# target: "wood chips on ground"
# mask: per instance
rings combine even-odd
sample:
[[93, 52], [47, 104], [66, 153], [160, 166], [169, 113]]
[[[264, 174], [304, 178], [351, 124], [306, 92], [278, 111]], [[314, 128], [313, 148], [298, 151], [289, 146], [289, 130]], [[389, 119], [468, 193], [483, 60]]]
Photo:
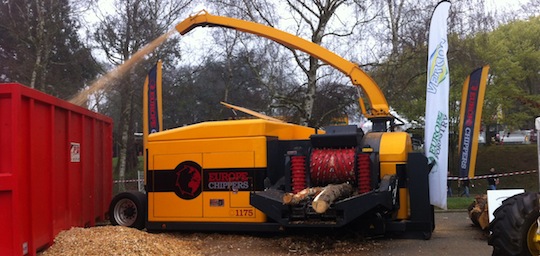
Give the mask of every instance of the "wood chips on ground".
[[37, 255], [41, 256], [60, 255], [101, 255], [177, 255], [182, 256], [186, 255], [239, 256], [255, 256], [262, 255], [266, 256], [297, 255], [367, 255], [381, 245], [375, 240], [366, 240], [356, 232], [349, 230], [341, 230], [313, 229], [297, 230], [290, 233], [286, 232], [269, 233], [261, 232], [240, 233], [236, 232], [171, 232], [155, 233], [119, 226], [100, 226], [88, 228], [73, 228], [59, 233], [56, 237], [52, 246]]
[[153, 234], [131, 228], [119, 226], [99, 226], [101, 227], [83, 228], [79, 228], [75, 227], [59, 233], [54, 240], [54, 244], [39, 255], [140, 255], [176, 255], [180, 256], [189, 255], [203, 255], [200, 250], [202, 242], [194, 240], [180, 240], [172, 234], [166, 233], [161, 233]]

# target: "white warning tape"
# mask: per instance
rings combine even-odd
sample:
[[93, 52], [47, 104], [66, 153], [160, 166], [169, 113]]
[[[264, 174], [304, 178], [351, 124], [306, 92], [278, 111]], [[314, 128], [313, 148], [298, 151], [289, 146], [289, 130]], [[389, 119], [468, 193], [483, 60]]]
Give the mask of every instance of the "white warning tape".
[[141, 182], [145, 180], [143, 179], [129, 179], [127, 180], [114, 180], [113, 183], [128, 183]]
[[[529, 171], [518, 171], [506, 173], [496, 174], [485, 175], [475, 176], [468, 179], [484, 179], [492, 177], [501, 177], [508, 176], [519, 175], [535, 173], [538, 171], [536, 170], [531, 170]], [[465, 180], [468, 178], [453, 177], [449, 176], [448, 179], [449, 180]]]

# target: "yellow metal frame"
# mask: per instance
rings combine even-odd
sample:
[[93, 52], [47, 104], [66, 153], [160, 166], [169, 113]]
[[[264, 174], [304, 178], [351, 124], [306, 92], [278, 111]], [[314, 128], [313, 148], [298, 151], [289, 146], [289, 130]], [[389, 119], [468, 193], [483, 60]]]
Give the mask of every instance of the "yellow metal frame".
[[[198, 163], [202, 168], [202, 172], [209, 171], [222, 171], [227, 172], [231, 170], [246, 168], [258, 169], [267, 168], [267, 141], [270, 136], [283, 140], [307, 140], [311, 135], [323, 132], [313, 128], [281, 122], [271, 121], [260, 119], [250, 119], [246, 120], [206, 122], [159, 132], [149, 135], [147, 147], [149, 156], [147, 160], [149, 170], [156, 172], [174, 170], [179, 163], [186, 161], [192, 161]], [[174, 191], [160, 192], [148, 191], [148, 220], [152, 222], [222, 222], [261, 223], [267, 221], [266, 215], [249, 204], [250, 191], [204, 191], [198, 196], [189, 200], [178, 197]], [[211, 204], [212, 200], [220, 200], [224, 204], [217, 206]]]
[[371, 107], [368, 112], [364, 102], [360, 97], [359, 100], [362, 114], [368, 118], [387, 117], [391, 117], [388, 104], [381, 90], [374, 80], [357, 65], [322, 47], [314, 43], [289, 33], [267, 26], [253, 22], [227, 17], [211, 15], [204, 10], [194, 15], [193, 15], [181, 22], [176, 26], [176, 30], [183, 35], [195, 28], [201, 26], [215, 26], [233, 29], [261, 36], [272, 40], [289, 48], [300, 50], [325, 62], [348, 76], [353, 84], [362, 88], [368, 99]]
[[[397, 165], [400, 164], [406, 165], [407, 161], [408, 153], [412, 151], [412, 146], [410, 136], [404, 132], [386, 132], [382, 134], [379, 147], [380, 147], [379, 158], [380, 156], [380, 179], [386, 175], [396, 175], [397, 171]], [[410, 215], [409, 208], [409, 192], [407, 188], [399, 188], [399, 200], [400, 206], [396, 218], [399, 219], [409, 219]]]
[[[266, 144], [267, 140], [266, 136], [232, 136], [225, 138], [208, 140], [204, 138], [179, 140], [171, 140], [164, 143], [157, 141], [152, 141], [153, 136], [150, 136], [149, 149], [149, 169], [157, 172], [171, 170], [180, 163], [186, 161], [193, 161], [202, 166], [202, 172], [216, 170], [225, 172], [239, 168], [265, 168], [267, 161]], [[148, 192], [148, 220], [152, 222], [228, 222], [261, 223], [266, 221], [266, 215], [249, 204], [250, 191], [220, 191], [204, 191], [196, 197], [188, 200], [180, 198], [173, 192]], [[224, 204], [216, 206], [211, 204], [211, 200], [219, 200]], [[274, 122], [263, 121], [270, 123]]]

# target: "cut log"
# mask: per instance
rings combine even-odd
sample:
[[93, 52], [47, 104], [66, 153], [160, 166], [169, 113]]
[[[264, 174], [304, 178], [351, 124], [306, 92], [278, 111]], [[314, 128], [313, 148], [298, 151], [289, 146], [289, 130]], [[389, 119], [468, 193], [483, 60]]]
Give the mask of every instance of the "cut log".
[[282, 198], [283, 204], [290, 205], [296, 205], [310, 197], [318, 195], [323, 189], [322, 187], [314, 187], [312, 188], [306, 188], [295, 194], [293, 193], [285, 193]]
[[348, 183], [344, 183], [342, 184], [331, 184], [326, 186], [315, 198], [312, 203], [312, 207], [317, 213], [321, 214], [326, 212], [332, 203], [336, 200], [340, 198], [344, 198], [350, 196], [353, 192], [353, 187]]
[[488, 206], [487, 195], [483, 194], [485, 195], [480, 195], [476, 197], [474, 202], [468, 207], [468, 211], [469, 217], [473, 223], [477, 226], [479, 226], [482, 230], [486, 230], [489, 226], [489, 219]]

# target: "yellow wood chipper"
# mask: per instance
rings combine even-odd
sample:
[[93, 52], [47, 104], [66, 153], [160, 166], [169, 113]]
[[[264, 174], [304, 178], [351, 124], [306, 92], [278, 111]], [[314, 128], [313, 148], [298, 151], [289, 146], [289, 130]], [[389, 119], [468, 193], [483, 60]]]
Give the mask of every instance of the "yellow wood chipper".
[[[197, 27], [210, 26], [229, 28], [265, 37], [292, 49], [303, 51], [337, 69], [349, 77], [353, 85], [360, 87], [368, 101], [359, 98], [362, 114], [370, 119], [373, 124], [372, 132], [365, 133], [355, 126], [333, 126], [320, 129], [287, 123], [261, 115], [259, 119], [204, 122], [150, 134], [145, 147], [145, 192], [126, 192], [118, 194], [111, 202], [110, 217], [113, 224], [156, 230], [195, 230], [274, 231], [298, 228], [332, 228], [351, 226], [372, 235], [396, 234], [417, 234], [426, 239], [430, 239], [434, 226], [434, 210], [429, 201], [427, 160], [423, 153], [413, 152], [410, 134], [392, 131], [394, 121], [383, 93], [371, 77], [356, 65], [318, 45], [283, 31], [256, 23], [201, 12], [179, 23], [176, 28], [182, 35]], [[288, 194], [295, 198], [294, 203], [283, 201]]]

